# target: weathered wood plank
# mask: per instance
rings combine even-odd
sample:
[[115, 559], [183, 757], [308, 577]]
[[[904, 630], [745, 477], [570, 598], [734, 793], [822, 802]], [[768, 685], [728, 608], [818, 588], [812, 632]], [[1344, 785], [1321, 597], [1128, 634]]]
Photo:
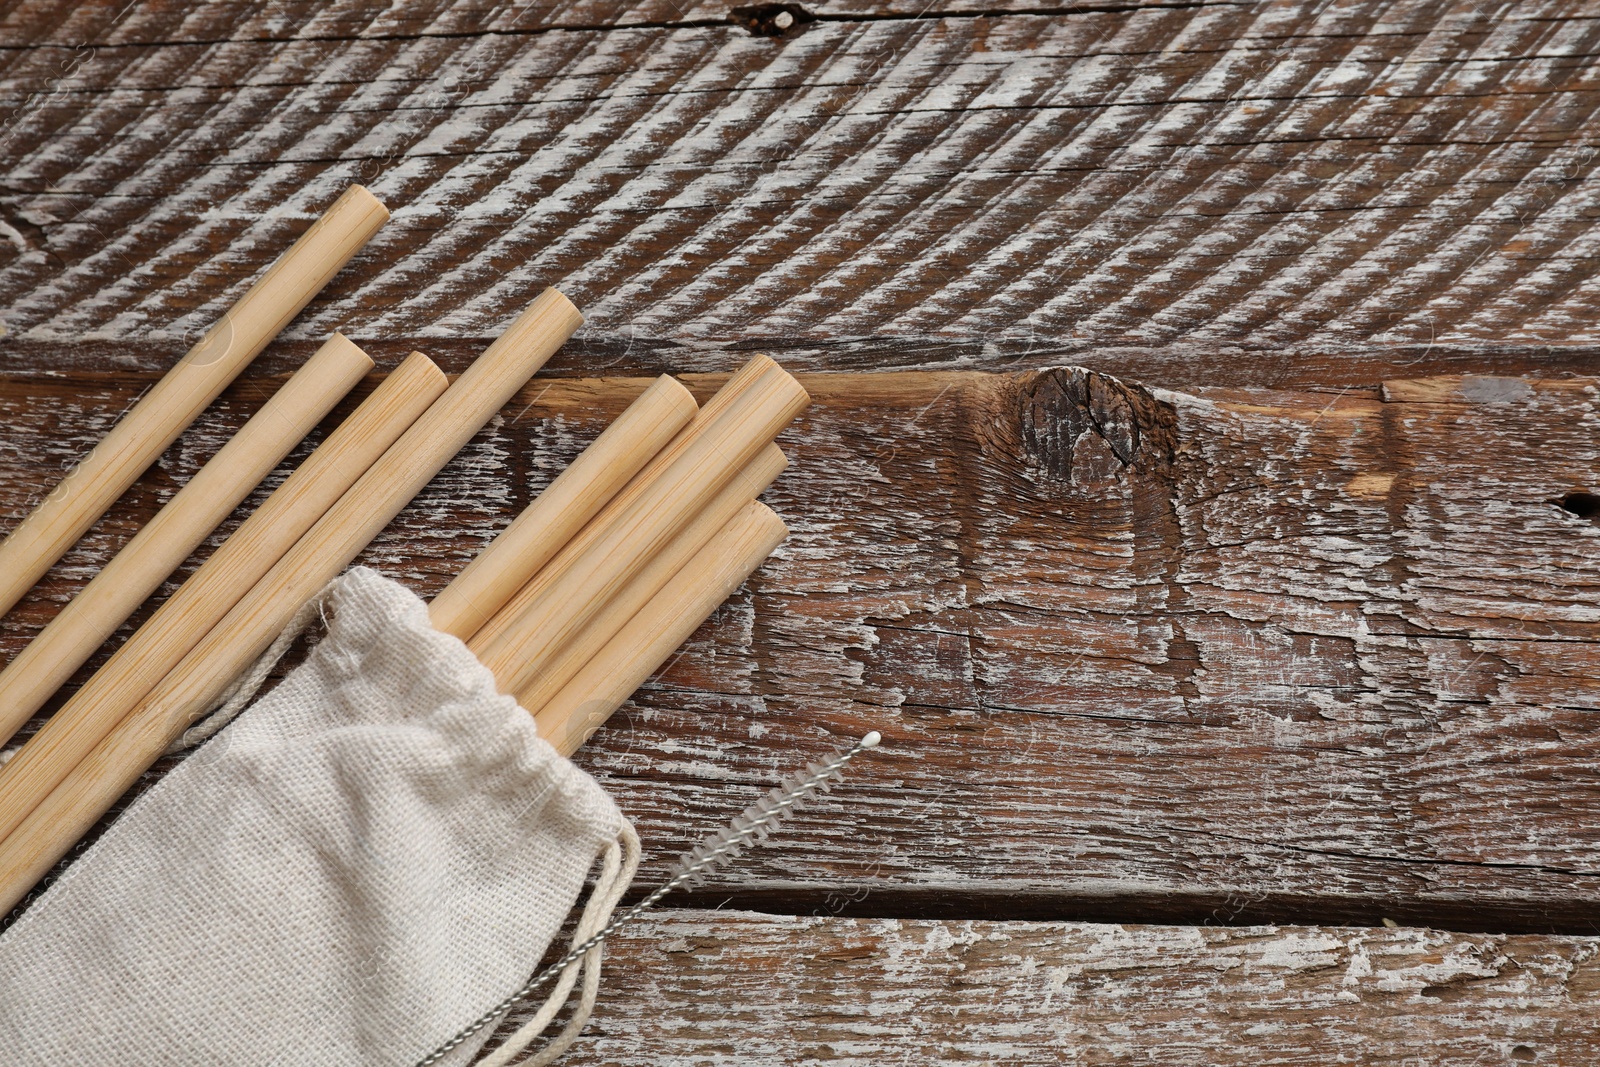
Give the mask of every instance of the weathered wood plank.
[[[773, 561], [580, 756], [635, 815], [653, 849], [670, 852], [715, 827], [794, 766], [873, 726], [889, 741], [859, 772], [850, 819], [822, 809], [696, 899], [864, 914], [1375, 921], [1381, 916], [1474, 928], [1587, 930], [1600, 907], [1600, 697], [1596, 693], [1600, 525], [1559, 505], [1571, 491], [1600, 492], [1596, 382], [1471, 378], [1390, 383], [1383, 391], [1156, 390], [1070, 369], [1002, 375], [969, 372], [807, 375], [818, 404], [783, 441], [794, 464], [767, 497], [795, 532]], [[366, 561], [431, 593], [634, 393], [639, 381], [539, 381], [367, 552]], [[0, 379], [0, 516], [10, 517], [146, 378]], [[211, 424], [0, 628], [0, 651], [8, 655], [218, 437]]]
[[[1597, 343], [1595, 249], [1599, 22], [1572, 1], [1509, 7], [1354, 0], [1337, 4], [1159, 5], [1032, 15], [905, 17], [821, 20], [790, 39], [759, 38], [732, 24], [661, 26], [654, 6], [532, 8], [529, 25], [596, 25], [637, 9], [637, 27], [522, 33], [505, 9], [345, 3], [316, 18], [292, 4], [207, 11], [138, 6], [126, 16], [128, 45], [107, 44], [75, 63], [70, 48], [13, 48], [0, 82], [4, 145], [0, 301], [9, 333], [48, 343], [88, 338], [174, 340], [208, 322], [344, 182], [363, 179], [397, 208], [395, 222], [291, 332], [306, 341], [340, 325], [359, 337], [488, 337], [542, 283], [560, 281], [590, 316], [593, 335], [619, 347], [636, 338], [717, 344], [749, 339], [817, 342], [867, 335], [1046, 345], [1351, 344]], [[112, 7], [20, 6], [15, 17], [57, 42], [95, 36]]]
[[721, 911], [669, 911], [619, 934], [608, 954], [605, 987], [587, 1033], [562, 1063], [721, 1065], [1035, 1063], [1041, 1064], [1282, 1065], [1372, 1064], [1438, 1067], [1496, 1064], [1587, 1064], [1600, 1057], [1600, 940], [1582, 937], [1464, 935], [1425, 930], [1281, 927], [1220, 928], [788, 918]]

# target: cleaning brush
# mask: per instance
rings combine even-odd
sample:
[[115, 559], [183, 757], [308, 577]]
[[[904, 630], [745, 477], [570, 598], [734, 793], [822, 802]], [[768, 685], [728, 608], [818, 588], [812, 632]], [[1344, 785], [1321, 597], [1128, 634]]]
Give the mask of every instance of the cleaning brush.
[[809, 764], [804, 771], [788, 779], [745, 810], [725, 828], [707, 838], [677, 861], [668, 880], [626, 911], [610, 920], [601, 930], [575, 946], [559, 960], [535, 975], [528, 983], [467, 1026], [415, 1066], [432, 1067], [467, 1040], [504, 1016], [511, 1008], [551, 982], [619, 927], [627, 924], [672, 891], [683, 888], [734, 859], [747, 848], [764, 841], [771, 831], [803, 802], [826, 792], [849, 761], [865, 750], [878, 746], [882, 736], [873, 730], [850, 747], [821, 762]]

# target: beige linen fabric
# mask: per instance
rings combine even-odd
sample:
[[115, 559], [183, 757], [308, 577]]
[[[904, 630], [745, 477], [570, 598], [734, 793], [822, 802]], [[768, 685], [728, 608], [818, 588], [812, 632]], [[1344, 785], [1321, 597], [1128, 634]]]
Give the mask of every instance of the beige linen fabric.
[[[328, 596], [329, 629], [302, 667], [143, 795], [0, 939], [0, 1060], [9, 1065], [52, 1064], [410, 1066], [524, 982], [565, 919], [595, 861], [632, 829], [599, 785], [537, 737], [532, 717], [495, 689], [493, 679], [461, 642], [430, 628], [425, 604], [403, 587], [359, 567], [336, 581]], [[445, 1062], [468, 1063], [480, 1042], [472, 1042]]]

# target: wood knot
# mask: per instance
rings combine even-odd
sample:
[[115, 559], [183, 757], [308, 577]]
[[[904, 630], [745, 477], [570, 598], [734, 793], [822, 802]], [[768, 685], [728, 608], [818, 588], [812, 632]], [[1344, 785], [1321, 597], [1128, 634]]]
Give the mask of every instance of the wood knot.
[[1127, 469], [1150, 464], [1166, 467], [1171, 462], [1175, 437], [1175, 416], [1173, 410], [1139, 386], [1078, 367], [1053, 368], [1018, 376], [1020, 445], [1026, 462], [1053, 479], [1072, 484], [1094, 484], [1121, 477]]
[[734, 8], [729, 13], [730, 22], [743, 27], [755, 36], [781, 38], [797, 36], [805, 24], [816, 21], [816, 17], [797, 4], [789, 3], [774, 3]]
[[1567, 493], [1555, 503], [1562, 509], [1570, 514], [1593, 523], [1600, 524], [1600, 495], [1579, 490], [1575, 490]]

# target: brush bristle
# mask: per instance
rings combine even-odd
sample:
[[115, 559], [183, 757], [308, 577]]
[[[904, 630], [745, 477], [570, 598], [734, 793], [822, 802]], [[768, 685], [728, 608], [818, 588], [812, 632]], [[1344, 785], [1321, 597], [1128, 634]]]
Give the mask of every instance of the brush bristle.
[[801, 772], [785, 780], [733, 819], [730, 825], [700, 842], [695, 848], [681, 856], [673, 868], [669, 880], [678, 882], [680, 887], [690, 886], [736, 857], [751, 846], [762, 842], [786, 818], [805, 804], [826, 793], [840, 776], [845, 766], [854, 755], [877, 744], [881, 737], [874, 730], [856, 744], [827, 760], [810, 764]]

